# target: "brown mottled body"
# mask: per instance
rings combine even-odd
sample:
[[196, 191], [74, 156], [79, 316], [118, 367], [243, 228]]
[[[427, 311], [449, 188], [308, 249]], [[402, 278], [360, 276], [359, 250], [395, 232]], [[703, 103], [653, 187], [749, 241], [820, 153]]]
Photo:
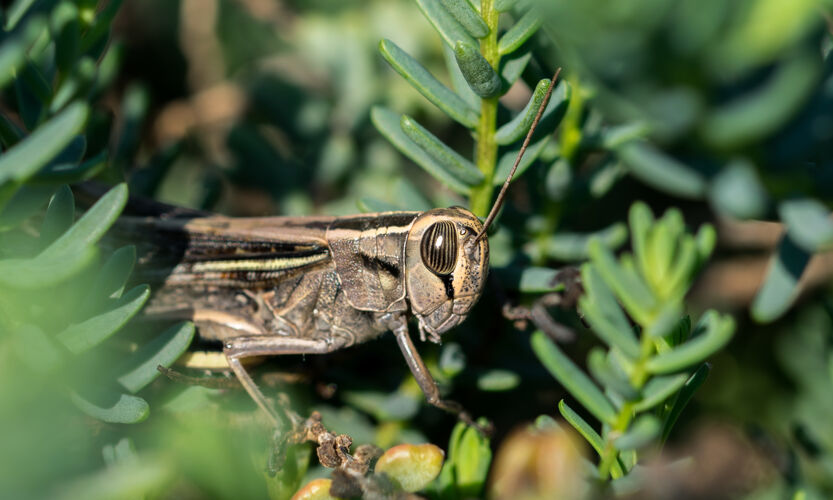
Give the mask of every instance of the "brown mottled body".
[[202, 339], [221, 342], [229, 365], [257, 403], [276, 419], [276, 414], [241, 364], [241, 359], [261, 355], [326, 353], [376, 338], [387, 330], [393, 331], [409, 366], [431, 404], [456, 412], [468, 419], [459, 406], [441, 399], [437, 388], [408, 335], [407, 314], [416, 315], [422, 337], [439, 343], [440, 334], [462, 322], [481, 294], [488, 267], [488, 242], [474, 240], [482, 226], [476, 217], [462, 208], [452, 208], [418, 212], [394, 212], [341, 217], [289, 217], [233, 218], [217, 216], [180, 218], [123, 218], [120, 229], [142, 236], [138, 256], [146, 279], [159, 284], [145, 312], [151, 315], [194, 320]]

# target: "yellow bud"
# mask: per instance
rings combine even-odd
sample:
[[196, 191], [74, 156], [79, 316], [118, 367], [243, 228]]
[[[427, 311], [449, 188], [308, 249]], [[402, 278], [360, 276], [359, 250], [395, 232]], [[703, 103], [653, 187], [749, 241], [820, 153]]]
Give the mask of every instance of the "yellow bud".
[[292, 496], [291, 500], [336, 500], [328, 494], [329, 492], [332, 481], [330, 479], [320, 478], [311, 481], [299, 490]]
[[433, 481], [439, 474], [442, 468], [444, 457], [443, 451], [438, 447], [432, 444], [413, 445], [409, 444], [403, 444], [388, 449], [377, 462], [375, 468], [375, 473], [385, 473], [397, 486], [408, 492], [420, 491]]

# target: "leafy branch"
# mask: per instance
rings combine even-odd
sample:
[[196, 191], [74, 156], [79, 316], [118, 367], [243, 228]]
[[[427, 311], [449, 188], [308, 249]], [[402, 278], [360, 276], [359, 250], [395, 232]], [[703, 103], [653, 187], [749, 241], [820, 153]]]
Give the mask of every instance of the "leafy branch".
[[559, 404], [560, 413], [588, 442], [599, 456], [596, 474], [602, 479], [622, 477], [632, 470], [638, 459], [638, 451], [666, 439], [678, 416], [708, 373], [707, 358], [727, 344], [734, 331], [734, 319], [707, 311], [693, 329], [688, 316], [683, 316], [684, 298], [698, 270], [712, 251], [716, 235], [710, 226], [702, 226], [696, 235], [687, 234], [680, 213], [672, 208], [656, 221], [647, 206], [639, 202], [629, 210], [633, 254], [625, 253], [618, 259], [597, 239], [589, 243], [590, 261], [582, 266], [581, 274], [586, 293], [580, 300], [579, 307], [596, 335], [605, 346], [591, 349], [587, 361], [588, 375], [542, 332], [532, 334], [532, 347], [543, 364], [574, 398], [601, 423], [601, 431], [597, 431], [563, 400]]

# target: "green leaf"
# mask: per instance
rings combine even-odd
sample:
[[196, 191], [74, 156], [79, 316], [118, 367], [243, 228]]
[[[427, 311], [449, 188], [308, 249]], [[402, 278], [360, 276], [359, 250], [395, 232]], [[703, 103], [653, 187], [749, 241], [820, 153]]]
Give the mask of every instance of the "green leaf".
[[69, 102], [76, 97], [83, 98], [88, 92], [95, 80], [97, 70], [96, 61], [89, 57], [85, 57], [78, 61], [74, 62], [72, 71], [68, 77], [64, 80], [56, 91], [51, 101], [49, 108], [50, 112], [54, 113], [60, 110]]
[[58, 69], [63, 73], [67, 73], [77, 61], [80, 43], [80, 33], [79, 12], [77, 6], [73, 3], [69, 1], [62, 1], [52, 10], [50, 22], [54, 40], [55, 48], [55, 58]]
[[498, 50], [500, 55], [504, 55], [512, 52], [516, 50], [540, 28], [542, 20], [540, 12], [535, 9], [531, 9], [525, 14], [505, 33], [501, 37], [498, 43]]
[[481, 98], [472, 91], [461, 72], [456, 60], [454, 53], [454, 49], [445, 44], [442, 44], [444, 58], [454, 91], [466, 102], [471, 109], [480, 109], [481, 105]]
[[612, 391], [626, 401], [631, 401], [637, 399], [639, 395], [638, 391], [632, 387], [624, 374], [613, 369], [608, 360], [603, 349], [597, 347], [590, 350], [588, 355], [587, 366], [590, 373], [601, 385], [607, 389]]
[[74, 221], [75, 211], [74, 198], [72, 192], [68, 186], [64, 185], [52, 196], [42, 223], [39, 239], [41, 245], [45, 246], [53, 242], [70, 227]]
[[43, 117], [45, 108], [52, 98], [52, 89], [50, 83], [41, 70], [33, 61], [29, 60], [21, 68], [15, 78], [14, 86], [17, 99], [19, 114], [24, 124], [29, 130], [33, 130], [39, 124]]
[[38, 186], [26, 184], [15, 190], [14, 193], [7, 202], [5, 207], [0, 210], [0, 231], [5, 230], [19, 226], [23, 221], [38, 212], [44, 207], [55, 192], [55, 186]]
[[[0, 88], [5, 87], [15, 76], [26, 63], [26, 54], [31, 46], [44, 30], [46, 24], [44, 20], [38, 17], [29, 21], [25, 27], [18, 33], [4, 39], [0, 47]], [[7, 32], [11, 27], [12, 13], [10, 12], [7, 19]]]
[[601, 456], [604, 449], [604, 442], [600, 435], [577, 413], [569, 407], [563, 399], [558, 402], [559, 411], [566, 421], [579, 432], [597, 453]]
[[644, 330], [644, 335], [653, 338], [658, 338], [663, 337], [673, 332], [677, 325], [682, 314], [681, 305], [677, 302], [669, 302], [664, 303], [652, 322], [645, 326]]
[[74, 404], [85, 413], [100, 420], [111, 423], [137, 423], [146, 419], [149, 415], [149, 405], [145, 400], [139, 397], [126, 394], [114, 395], [102, 401], [92, 401], [74, 392], [71, 396]]
[[799, 281], [812, 255], [795, 243], [788, 231], [782, 238], [775, 253], [770, 260], [769, 266], [763, 283], [757, 293], [751, 307], [751, 315], [756, 321], [764, 323], [773, 321], [786, 312], [797, 296]]
[[0, 185], [10, 181], [23, 181], [42, 168], [67, 146], [81, 130], [87, 118], [89, 110], [86, 104], [79, 102], [72, 105], [59, 114], [51, 119], [0, 157]]
[[489, 439], [485, 437], [476, 429], [472, 427], [466, 427], [462, 432], [454, 452], [450, 453], [449, 460], [453, 461], [457, 487], [461, 498], [479, 498], [484, 487], [492, 456]]
[[545, 240], [545, 254], [551, 258], [563, 261], [579, 261], [586, 260], [589, 255], [589, 242], [593, 239], [600, 241], [604, 245], [612, 250], [622, 246], [627, 239], [628, 233], [627, 227], [622, 223], [615, 223], [608, 227], [591, 233], [583, 233], [557, 232]]
[[703, 361], [728, 343], [734, 333], [735, 323], [731, 315], [722, 317], [716, 312], [711, 310], [706, 313], [701, 321], [705, 329], [704, 333], [691, 339], [669, 351], [659, 354], [651, 358], [646, 362], [645, 367], [650, 373], [671, 373], [688, 367]]
[[453, 177], [468, 186], [475, 186], [483, 181], [484, 176], [475, 165], [447, 146], [413, 119], [407, 116], [402, 116], [400, 123], [402, 130], [411, 140], [425, 151], [434, 161], [436, 170], [443, 171], [445, 175]]
[[627, 432], [613, 441], [614, 446], [619, 450], [623, 451], [634, 450], [642, 448], [649, 444], [659, 436], [662, 426], [658, 418], [652, 415], [642, 415], [636, 419]]
[[486, 59], [481, 54], [477, 45], [473, 43], [467, 43], [463, 41], [457, 41], [454, 47], [455, 57], [461, 72], [473, 92], [482, 98], [490, 98], [498, 95], [502, 89], [501, 79]]
[[51, 185], [64, 183], [69, 184], [75, 183], [90, 179], [98, 174], [106, 167], [108, 159], [108, 151], [103, 151], [95, 156], [79, 164], [73, 163], [52, 163], [32, 177], [28, 182], [34, 184], [47, 184]]
[[379, 132], [403, 154], [425, 170], [439, 181], [456, 192], [465, 195], [469, 193], [470, 187], [448, 173], [445, 169], [441, 168], [427, 152], [408, 137], [402, 129], [401, 124], [401, 116], [383, 107], [374, 106], [371, 110], [371, 120]]
[[830, 218], [830, 213], [826, 207], [817, 200], [805, 198], [782, 201], [778, 207], [779, 216], [786, 226], [792, 240], [800, 247], [808, 252], [815, 252], [830, 248], [833, 243], [833, 222]]
[[489, 33], [489, 28], [478, 12], [471, 5], [468, 0], [442, 0], [442, 4], [457, 21], [472, 37], [479, 38], [485, 38]]
[[562, 386], [592, 414], [601, 421], [612, 425], [616, 419], [616, 413], [611, 403], [591, 380], [562, 352], [560, 348], [541, 331], [535, 331], [531, 338], [531, 345], [538, 358], [551, 374], [560, 382]]
[[618, 263], [611, 252], [599, 241], [594, 239], [589, 244], [589, 254], [595, 267], [606, 284], [611, 288], [633, 318], [640, 324], [647, 324], [651, 319], [651, 314], [656, 308], [656, 300], [642, 278], [632, 269], [627, 266]]
[[41, 254], [36, 258], [48, 258], [71, 254], [96, 243], [104, 234], [114, 222], [125, 206], [127, 199], [127, 188], [125, 184], [119, 184], [111, 189], [103, 196], [64, 234]]
[[495, 0], [494, 5], [495, 10], [499, 12], [506, 12], [510, 10], [517, 4], [519, 0]]
[[475, 128], [479, 118], [479, 112], [472, 108], [460, 97], [441, 83], [423, 66], [395, 44], [389, 40], [383, 39], [379, 45], [380, 52], [389, 64], [418, 91], [432, 103], [454, 120], [469, 128]]
[[101, 268], [94, 282], [89, 295], [90, 304], [96, 307], [100, 304], [102, 300], [115, 299], [121, 297], [128, 279], [133, 270], [136, 259], [136, 248], [132, 245], [128, 245], [120, 248], [113, 252]]
[[682, 412], [697, 390], [706, 379], [710, 371], [710, 364], [704, 363], [688, 378], [675, 399], [671, 409], [666, 416], [663, 424], [661, 441], [664, 443], [670, 435], [671, 430]]
[[417, 0], [417, 5], [435, 29], [441, 36], [446, 44], [453, 47], [457, 41], [464, 41], [475, 46], [477, 42], [468, 32], [452, 15], [442, 4], [440, 0]]
[[629, 222], [631, 230], [631, 238], [633, 250], [638, 267], [643, 275], [647, 275], [651, 267], [647, 249], [648, 245], [648, 239], [655, 220], [650, 208], [644, 202], [638, 201], [633, 204], [629, 211]]
[[[500, 145], [510, 144], [523, 138], [531, 126], [545, 96], [550, 84], [550, 79], [542, 79], [536, 86], [529, 101], [523, 110], [513, 119], [499, 128], [495, 134], [495, 141]], [[569, 103], [571, 93], [569, 84], [562, 80], [553, 91], [552, 95], [542, 116], [555, 113], [563, 117]]]
[[655, 407], [665, 401], [683, 386], [688, 378], [688, 374], [675, 375], [655, 377], [651, 378], [642, 389], [642, 399], [633, 406], [633, 411], [637, 413], [646, 411]]
[[768, 196], [752, 164], [745, 160], [735, 160], [721, 170], [712, 180], [709, 192], [710, 199], [715, 208], [722, 213], [738, 219], [749, 219], [760, 218], [765, 214], [768, 203]]
[[526, 293], [545, 293], [562, 290], [565, 285], [557, 278], [564, 270], [559, 270], [540, 267], [529, 267], [523, 269], [520, 275], [517, 288], [520, 291]]
[[193, 338], [195, 330], [193, 322], [184, 322], [167, 329], [151, 341], [145, 343], [134, 353], [127, 358], [119, 370], [120, 374], [117, 378], [118, 383], [126, 390], [131, 393], [136, 393], [155, 379], [160, 373], [157, 368], [160, 365], [168, 367], [187, 350]]
[[791, 118], [817, 87], [821, 59], [811, 51], [802, 51], [785, 58], [772, 75], [760, 88], [742, 93], [739, 98], [724, 105], [702, 121], [701, 133], [705, 141], [713, 147], [724, 148], [741, 145], [764, 137], [775, 132]]
[[[508, 148], [501, 154], [497, 164], [493, 182], [495, 186], [502, 185], [505, 181], [511, 171], [513, 165], [521, 149], [521, 144], [516, 144], [514, 147]], [[517, 168], [513, 181], [518, 179], [538, 158], [551, 138], [547, 134], [529, 145]]]
[[634, 141], [625, 144], [617, 150], [617, 154], [633, 175], [643, 182], [658, 189], [679, 197], [697, 199], [702, 197], [706, 191], [706, 183], [701, 174], [673, 158], [666, 155], [647, 142], [639, 141]]
[[583, 264], [582, 269], [582, 282], [587, 293], [579, 300], [580, 307], [595, 333], [609, 346], [618, 348], [626, 355], [633, 359], [640, 357], [640, 347], [630, 323], [612, 293], [604, 282], [596, 269], [591, 264]]
[[0, 112], [0, 142], [4, 149], [8, 149], [19, 142], [24, 136], [23, 130], [13, 122], [4, 114]]
[[511, 390], [517, 387], [521, 382], [519, 375], [514, 372], [506, 370], [494, 369], [481, 374], [477, 379], [477, 386], [479, 390], [490, 392], [499, 392]]
[[498, 72], [502, 80], [503, 88], [508, 89], [516, 82], [523, 72], [532, 57], [532, 51], [526, 49], [522, 50], [518, 50], [501, 58], [499, 64]]
[[113, 301], [113, 307], [109, 310], [80, 323], [72, 325], [57, 334], [56, 338], [70, 351], [77, 354], [84, 352], [104, 341], [116, 332], [138, 312], [150, 296], [150, 288], [146, 285], [139, 285], [126, 293], [120, 298]]

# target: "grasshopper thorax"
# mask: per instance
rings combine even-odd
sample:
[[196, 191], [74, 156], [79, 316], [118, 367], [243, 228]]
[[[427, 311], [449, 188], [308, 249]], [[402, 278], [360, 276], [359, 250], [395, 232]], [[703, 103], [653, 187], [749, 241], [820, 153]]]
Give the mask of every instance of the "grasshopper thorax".
[[412, 312], [418, 319], [422, 340], [426, 337], [435, 342], [439, 342], [440, 335], [463, 321], [481, 295], [488, 272], [488, 240], [484, 238], [474, 242], [482, 227], [480, 221], [468, 210], [458, 207], [444, 209], [433, 209], [420, 214], [415, 220], [409, 232], [405, 248], [407, 293]]

